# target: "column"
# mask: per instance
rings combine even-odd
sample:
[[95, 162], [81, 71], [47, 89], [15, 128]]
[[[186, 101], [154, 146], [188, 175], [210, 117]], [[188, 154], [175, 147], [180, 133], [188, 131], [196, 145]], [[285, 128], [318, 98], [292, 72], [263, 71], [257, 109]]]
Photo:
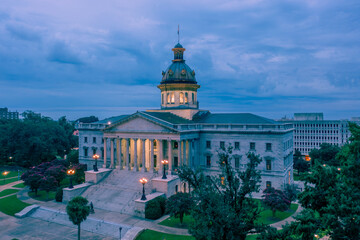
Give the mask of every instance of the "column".
[[130, 159], [129, 158], [129, 143], [130, 139], [125, 139], [125, 143], [126, 143], [125, 147], [126, 151], [125, 162], [126, 160], [125, 164], [127, 167], [129, 171], [131, 168], [131, 164], [129, 163]]
[[121, 138], [117, 138], [117, 161], [120, 169], [122, 170], [123, 168], [123, 164], [121, 154]]
[[155, 168], [154, 167], [154, 140], [152, 139], [148, 140], [150, 141], [150, 171], [153, 172], [154, 172]]
[[110, 138], [110, 158], [111, 162], [110, 164], [110, 168], [114, 168], [114, 139], [112, 138]]
[[190, 158], [189, 162], [190, 162], [189, 166], [191, 167], [195, 166], [193, 164], [193, 147], [192, 149], [193, 145], [193, 139], [189, 141], [189, 160]]
[[139, 170], [138, 166], [137, 155], [137, 140], [139, 140], [135, 138], [134, 141], [134, 166], [133, 171], [137, 171]]
[[182, 143], [183, 149], [183, 160], [182, 158], [183, 162], [183, 165], [186, 165], [187, 167], [187, 163], [186, 148], [186, 140], [184, 140], [182, 141], [183, 145]]
[[163, 142], [162, 140], [158, 140], [158, 161], [160, 168], [159, 168], [161, 171], [162, 173], [163, 169], [163, 164], [161, 162], [163, 159]]
[[177, 141], [178, 145], [178, 164], [180, 168], [182, 165], [181, 150], [181, 141]]
[[106, 168], [107, 164], [107, 139], [108, 138], [104, 137], [104, 161], [103, 168]]
[[168, 140], [168, 159], [169, 157], [168, 161], [169, 169], [169, 174], [171, 174], [173, 169], [172, 168], [172, 160], [173, 162], [172, 155], [172, 141], [170, 140]]
[[146, 139], [141, 139], [142, 145], [142, 167], [141, 171], [143, 172], [147, 172], [146, 166], [145, 163], [146, 158], [145, 153], [145, 143]]

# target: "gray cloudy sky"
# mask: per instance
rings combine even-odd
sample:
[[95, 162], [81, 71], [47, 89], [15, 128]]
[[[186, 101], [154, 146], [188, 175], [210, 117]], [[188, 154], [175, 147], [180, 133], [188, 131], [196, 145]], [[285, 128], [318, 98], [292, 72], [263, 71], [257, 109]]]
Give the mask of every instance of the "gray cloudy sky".
[[180, 24], [180, 41], [186, 49], [185, 56], [188, 65], [196, 71], [197, 80], [201, 87], [198, 94], [201, 108], [217, 112], [250, 112], [272, 118], [279, 118], [285, 115], [289, 116], [296, 112], [324, 112], [326, 119], [340, 119], [360, 115], [360, 0], [337, 1], [333, 0], [303, 0], [281, 1], [254, 0], [236, 1], [219, 0], [173, 1], [65, 0], [58, 1], [42, 0], [1, 0], [0, 9], [0, 106], [21, 112], [28, 109], [56, 118], [65, 115], [71, 119], [95, 114], [101, 118], [152, 108], [160, 108], [160, 91], [156, 87], [161, 79], [161, 71], [166, 69], [173, 57], [171, 49], [177, 42], [177, 25]]

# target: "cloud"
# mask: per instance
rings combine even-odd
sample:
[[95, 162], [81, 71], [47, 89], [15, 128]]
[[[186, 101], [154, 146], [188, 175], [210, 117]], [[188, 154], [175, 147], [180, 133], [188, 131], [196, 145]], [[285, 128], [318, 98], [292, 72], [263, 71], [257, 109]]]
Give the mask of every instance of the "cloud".
[[75, 53], [69, 46], [62, 42], [57, 42], [53, 44], [53, 45], [50, 49], [47, 60], [48, 59], [49, 61], [56, 62], [66, 64], [80, 65], [84, 63], [80, 58], [78, 54]]
[[29, 41], [39, 41], [41, 40], [41, 36], [38, 30], [35, 29], [24, 24], [21, 24], [11, 23], [6, 25], [6, 30], [14, 37], [22, 40]]

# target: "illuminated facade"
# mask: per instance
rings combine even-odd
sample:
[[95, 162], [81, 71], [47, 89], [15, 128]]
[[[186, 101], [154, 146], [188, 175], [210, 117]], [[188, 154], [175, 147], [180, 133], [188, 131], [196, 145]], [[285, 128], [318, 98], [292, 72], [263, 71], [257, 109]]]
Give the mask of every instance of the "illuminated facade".
[[95, 162], [92, 158], [93, 154], [99, 154], [103, 162], [103, 167], [117, 169], [121, 171], [162, 172], [161, 160], [168, 160], [169, 174], [176, 174], [177, 168], [183, 165], [204, 168], [208, 174], [217, 173], [219, 169], [217, 152], [220, 148], [233, 147], [232, 166], [240, 171], [245, 169], [247, 162], [246, 154], [250, 151], [260, 155], [263, 159], [258, 168], [261, 172], [262, 178], [261, 189], [270, 186], [281, 188], [286, 184], [293, 184], [293, 128], [291, 123], [278, 122], [249, 113], [212, 113], [207, 110], [200, 110], [197, 93], [200, 86], [195, 79], [195, 71], [188, 66], [183, 58], [185, 49], [179, 43], [173, 48], [174, 58], [166, 71], [162, 72], [162, 79], [158, 87], [161, 92], [161, 109], [138, 112], [128, 115], [123, 115], [92, 123], [78, 123], [77, 128], [79, 132], [79, 161], [88, 165], [89, 170]]

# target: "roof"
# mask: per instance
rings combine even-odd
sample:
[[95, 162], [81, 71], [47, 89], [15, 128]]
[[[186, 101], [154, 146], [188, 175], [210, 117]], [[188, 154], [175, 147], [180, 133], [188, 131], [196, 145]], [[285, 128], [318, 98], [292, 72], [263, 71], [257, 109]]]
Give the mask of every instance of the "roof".
[[249, 113], [216, 113], [214, 114], [211, 113], [207, 114], [203, 114], [203, 116], [199, 117], [197, 115], [197, 120], [194, 121], [197, 123], [201, 123], [232, 124], [278, 124], [276, 121], [256, 115]]
[[114, 116], [109, 118], [107, 118], [93, 123], [96, 124], [106, 124], [109, 123], [107, 122], [114, 123], [129, 116], [130, 115], [122, 115], [118, 116]]
[[163, 76], [161, 83], [189, 83], [196, 84], [195, 73], [184, 61], [180, 62], [179, 61], [177, 62], [173, 62], [167, 69], [164, 73]]
[[178, 116], [169, 112], [141, 112], [144, 114], [149, 115], [151, 116], [167, 122], [173, 124], [188, 124], [193, 122], [191, 121], [186, 119]]

